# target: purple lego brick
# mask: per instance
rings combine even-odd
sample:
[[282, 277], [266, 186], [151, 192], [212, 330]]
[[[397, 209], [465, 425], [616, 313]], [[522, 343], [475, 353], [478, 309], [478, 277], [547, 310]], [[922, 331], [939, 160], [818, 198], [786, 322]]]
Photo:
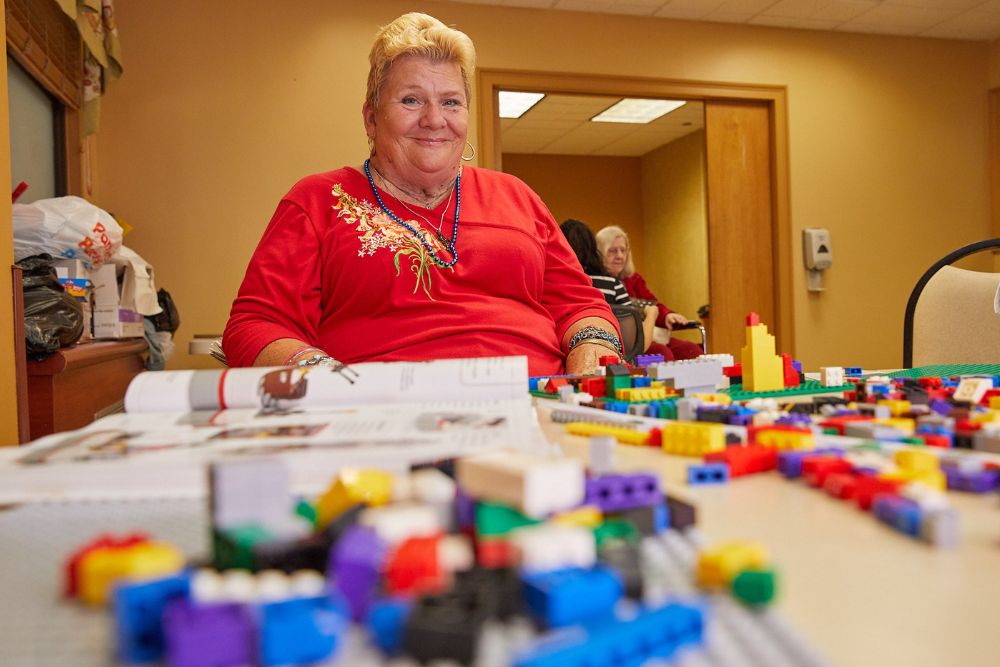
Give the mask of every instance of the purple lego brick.
[[647, 355], [638, 355], [635, 360], [635, 365], [645, 368], [652, 364], [665, 362], [662, 354], [649, 354]]
[[953, 410], [953, 406], [945, 400], [939, 399], [933, 399], [928, 405], [931, 410], [942, 415], [948, 415]]
[[331, 550], [327, 577], [333, 577], [331, 585], [341, 592], [346, 599], [353, 619], [358, 622], [365, 617], [378, 589], [380, 581], [380, 570], [389, 546], [370, 528], [354, 524], [345, 531]]
[[653, 473], [634, 473], [632, 474], [609, 474], [587, 479], [584, 505], [596, 505], [603, 511], [617, 511], [653, 505], [662, 499], [659, 478]]
[[235, 667], [253, 663], [255, 659], [255, 633], [253, 621], [248, 606], [236, 603], [199, 604], [186, 599], [176, 599], [167, 604], [163, 616], [163, 628], [168, 664], [172, 667]]
[[918, 504], [912, 500], [893, 494], [882, 494], [875, 497], [872, 507], [873, 514], [881, 521], [910, 536], [919, 537], [921, 532], [922, 512]]
[[456, 521], [457, 527], [461, 530], [473, 527], [475, 522], [475, 501], [472, 497], [468, 495], [460, 487], [456, 489], [455, 505]]
[[992, 469], [985, 469], [977, 471], [963, 471], [953, 466], [941, 466], [946, 477], [948, 489], [977, 493], [985, 493], [995, 490], [1000, 484], [1000, 471]]
[[801, 426], [809, 426], [812, 422], [810, 415], [801, 413], [790, 413], [777, 419], [775, 423], [780, 425]]

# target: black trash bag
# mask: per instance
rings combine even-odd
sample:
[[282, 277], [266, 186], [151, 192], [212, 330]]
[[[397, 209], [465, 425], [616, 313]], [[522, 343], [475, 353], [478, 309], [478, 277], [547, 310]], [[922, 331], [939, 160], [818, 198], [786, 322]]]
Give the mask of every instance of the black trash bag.
[[38, 360], [45, 358], [61, 348], [75, 343], [83, 334], [84, 320], [81, 303], [66, 293], [63, 287], [58, 281], [52, 264], [53, 258], [49, 255], [43, 254], [25, 258], [16, 264], [23, 269], [23, 282], [26, 352], [29, 357]]
[[156, 331], [166, 331], [172, 334], [179, 328], [180, 322], [179, 313], [171, 296], [165, 289], [160, 288], [157, 292], [158, 303], [162, 309], [161, 313], [147, 317], [153, 324]]

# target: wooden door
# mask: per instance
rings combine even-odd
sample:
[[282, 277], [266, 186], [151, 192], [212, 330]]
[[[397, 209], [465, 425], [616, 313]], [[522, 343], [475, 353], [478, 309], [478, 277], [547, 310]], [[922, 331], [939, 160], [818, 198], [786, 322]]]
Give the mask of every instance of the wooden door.
[[705, 111], [710, 307], [710, 351], [738, 355], [745, 338], [745, 316], [752, 311], [757, 312], [772, 334], [778, 330], [775, 290], [774, 209], [772, 182], [772, 145], [771, 102], [752, 100], [705, 100]]

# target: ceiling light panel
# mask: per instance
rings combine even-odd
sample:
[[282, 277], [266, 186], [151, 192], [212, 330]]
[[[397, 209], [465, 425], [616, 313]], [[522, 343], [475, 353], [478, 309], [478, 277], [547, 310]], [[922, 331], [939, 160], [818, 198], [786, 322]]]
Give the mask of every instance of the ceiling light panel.
[[592, 118], [592, 122], [600, 122], [642, 124], [650, 123], [660, 117], [685, 105], [684, 101], [632, 98], [625, 98], [610, 107]]
[[518, 92], [510, 91], [499, 91], [499, 118], [515, 119], [519, 118], [541, 100], [545, 95], [542, 93]]

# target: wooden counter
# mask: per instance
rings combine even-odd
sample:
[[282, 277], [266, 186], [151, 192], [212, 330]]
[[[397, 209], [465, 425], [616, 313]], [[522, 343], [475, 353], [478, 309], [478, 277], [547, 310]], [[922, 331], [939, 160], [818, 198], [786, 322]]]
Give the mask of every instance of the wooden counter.
[[115, 411], [122, 403], [127, 386], [134, 376], [144, 370], [144, 354], [148, 347], [144, 338], [127, 340], [94, 342], [65, 348], [42, 361], [27, 361], [30, 437], [34, 439], [56, 432], [85, 426], [104, 414]]

